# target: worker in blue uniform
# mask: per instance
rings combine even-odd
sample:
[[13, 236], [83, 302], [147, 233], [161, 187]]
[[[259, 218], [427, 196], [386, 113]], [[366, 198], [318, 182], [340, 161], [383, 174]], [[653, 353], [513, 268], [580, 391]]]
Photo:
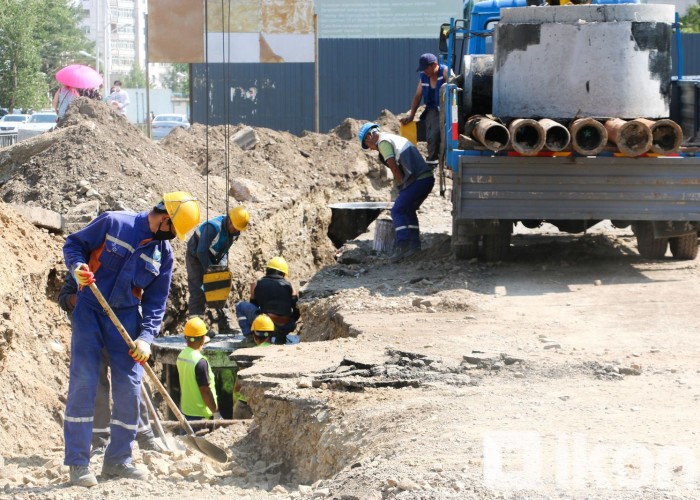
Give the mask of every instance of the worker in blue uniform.
[[[219, 266], [228, 267], [228, 252], [230, 248], [249, 224], [250, 214], [244, 206], [238, 206], [229, 210], [228, 214], [214, 217], [200, 224], [196, 229], [188, 241], [186, 257], [187, 277], [189, 297], [188, 302], [188, 315], [204, 317], [207, 306], [206, 298], [203, 284], [204, 276], [212, 266]], [[216, 319], [211, 315], [210, 320], [217, 323], [218, 333], [223, 334], [232, 333], [231, 316], [225, 305], [216, 309], [217, 315]], [[210, 331], [209, 337], [213, 336]]]
[[[121, 212], [104, 212], [83, 229], [68, 236], [63, 248], [65, 263], [80, 287], [72, 318], [70, 377], [64, 422], [65, 455], [64, 464], [69, 466], [71, 484], [89, 487], [97, 485], [96, 477], [89, 468], [91, 438], [102, 347], [106, 348], [110, 357], [113, 403], [110, 431], [111, 439], [105, 451], [102, 476], [146, 480], [147, 472], [131, 465], [132, 446], [138, 427], [140, 391], [143, 367], [150, 355], [150, 344], [159, 332], [164, 314], [172, 275], [173, 255], [169, 240], [176, 236], [181, 239], [200, 222], [199, 204], [193, 196], [185, 192], [165, 193], [160, 202], [149, 211], [139, 213]], [[135, 348], [130, 350], [88, 286], [95, 283], [134, 342]]]
[[395, 230], [394, 252], [391, 257], [392, 262], [397, 262], [421, 250], [421, 244], [417, 211], [432, 190], [435, 181], [432, 167], [428, 164], [414, 145], [405, 138], [394, 134], [381, 132], [377, 124], [370, 122], [363, 125], [357, 133], [363, 149], [369, 149], [378, 151], [380, 160], [391, 170], [395, 184], [399, 190], [399, 194], [391, 210], [392, 223]]
[[439, 63], [437, 57], [431, 53], [427, 53], [420, 56], [418, 65], [419, 79], [416, 91], [412, 100], [409, 113], [401, 118], [400, 122], [405, 125], [413, 121], [418, 108], [422, 99], [425, 107], [420, 119], [425, 125], [426, 136], [428, 145], [428, 161], [438, 160], [441, 140], [440, 113], [440, 92], [443, 85], [448, 82], [449, 74], [448, 66]]

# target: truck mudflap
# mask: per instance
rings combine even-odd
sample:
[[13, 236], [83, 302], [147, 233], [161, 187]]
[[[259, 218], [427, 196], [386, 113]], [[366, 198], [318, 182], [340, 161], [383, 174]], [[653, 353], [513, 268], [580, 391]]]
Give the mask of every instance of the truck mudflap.
[[[459, 157], [453, 188], [453, 214], [455, 222], [482, 220], [594, 220], [613, 219], [621, 221], [700, 221], [700, 157], [650, 157], [636, 158], [607, 156], [587, 157], [528, 157], [463, 155]], [[655, 225], [654, 232], [663, 233], [663, 225]]]

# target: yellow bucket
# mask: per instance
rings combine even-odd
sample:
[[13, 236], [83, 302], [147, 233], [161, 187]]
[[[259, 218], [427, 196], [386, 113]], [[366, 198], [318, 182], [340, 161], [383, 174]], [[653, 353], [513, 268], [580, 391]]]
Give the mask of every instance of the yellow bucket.
[[417, 145], [417, 123], [414, 121], [412, 121], [407, 124], [400, 124], [400, 135], [407, 139], [415, 145]]
[[203, 286], [207, 305], [212, 308], [220, 308], [224, 307], [231, 289], [232, 281], [232, 274], [228, 269], [222, 270], [223, 266], [212, 266], [203, 277]]

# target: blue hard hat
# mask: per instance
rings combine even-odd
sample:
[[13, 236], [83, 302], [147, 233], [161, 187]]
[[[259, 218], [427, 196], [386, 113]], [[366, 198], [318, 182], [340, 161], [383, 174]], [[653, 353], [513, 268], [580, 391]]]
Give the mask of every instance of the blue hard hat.
[[367, 149], [364, 143], [365, 135], [371, 130], [375, 128], [380, 128], [377, 124], [372, 122], [368, 122], [361, 126], [358, 133], [358, 137], [360, 141], [361, 145], [363, 149]]

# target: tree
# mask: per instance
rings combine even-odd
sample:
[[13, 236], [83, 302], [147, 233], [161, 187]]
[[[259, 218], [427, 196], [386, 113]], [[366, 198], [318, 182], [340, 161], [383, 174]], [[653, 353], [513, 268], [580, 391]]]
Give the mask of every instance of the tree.
[[700, 4], [696, 3], [696, 4], [690, 7], [687, 12], [685, 16], [680, 19], [682, 26], [682, 32], [687, 33], [700, 33]]
[[169, 69], [162, 78], [164, 87], [171, 89], [174, 94], [179, 94], [184, 96], [189, 95], [189, 65], [186, 63], [176, 63], [171, 65]]
[[122, 82], [124, 87], [131, 88], [146, 88], [146, 79], [144, 71], [141, 68], [138, 62], [139, 61], [135, 61], [128, 75], [126, 75]]
[[50, 106], [52, 90], [56, 89], [55, 73], [61, 67], [72, 61], [78, 51], [93, 48], [78, 26], [83, 15], [82, 11], [69, 0], [0, 0], [0, 103], [7, 105], [11, 109], [16, 107], [29, 108], [41, 108]]

